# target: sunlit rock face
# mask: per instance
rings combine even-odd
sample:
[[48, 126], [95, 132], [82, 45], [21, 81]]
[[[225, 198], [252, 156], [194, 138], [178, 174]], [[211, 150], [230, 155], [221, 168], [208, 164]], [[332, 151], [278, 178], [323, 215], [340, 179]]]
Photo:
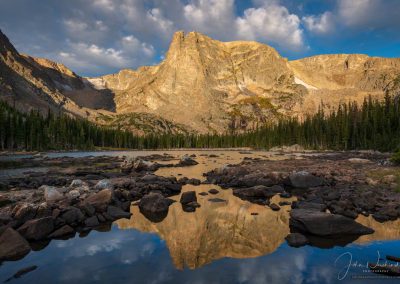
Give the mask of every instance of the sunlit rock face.
[[[168, 215], [161, 223], [152, 223], [140, 214], [136, 205], [131, 208], [133, 215], [130, 220], [117, 220], [118, 227], [124, 229], [134, 228], [141, 231], [157, 233], [161, 238], [165, 240], [171, 256], [176, 267], [182, 269], [187, 266], [192, 269], [200, 267], [215, 260], [226, 257], [241, 258], [255, 257], [271, 253], [281, 245], [289, 231], [288, 224], [289, 219], [288, 206], [284, 207], [278, 212], [274, 212], [269, 208], [243, 201], [233, 196], [230, 190], [221, 190], [218, 196], [209, 195], [201, 197], [198, 193], [217, 187], [206, 185], [199, 186], [186, 186], [184, 190], [196, 190], [198, 202], [202, 205], [193, 213], [187, 213], [182, 210], [181, 204], [177, 202], [170, 206]], [[226, 200], [223, 202], [212, 202], [207, 199], [217, 198]]]
[[60, 110], [79, 117], [83, 117], [100, 124], [118, 125], [125, 129], [142, 134], [148, 132], [162, 132], [175, 133], [196, 132], [205, 133], [216, 132], [221, 133], [231, 129], [239, 131], [253, 129], [260, 125], [290, 116], [302, 117], [306, 114], [315, 113], [322, 101], [327, 109], [334, 109], [341, 103], [351, 101], [361, 102], [369, 95], [382, 98], [386, 92], [396, 94], [400, 89], [400, 59], [372, 57], [354, 54], [322, 55], [291, 61], [284, 58], [273, 48], [264, 44], [246, 41], [224, 42], [217, 41], [197, 32], [175, 32], [165, 59], [158, 65], [141, 67], [136, 70], [124, 69], [117, 73], [93, 78], [86, 78], [79, 76], [62, 64], [45, 59], [19, 54], [4, 34], [0, 33], [0, 99], [15, 103], [18, 108], [24, 111], [28, 111], [33, 108], [46, 112], [49, 108], [56, 112]]

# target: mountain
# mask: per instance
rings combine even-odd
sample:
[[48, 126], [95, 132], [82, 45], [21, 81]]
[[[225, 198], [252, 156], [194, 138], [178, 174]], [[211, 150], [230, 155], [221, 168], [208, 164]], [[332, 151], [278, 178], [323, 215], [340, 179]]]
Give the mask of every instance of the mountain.
[[46, 59], [36, 58], [18, 53], [4, 34], [0, 33], [0, 98], [14, 104], [25, 112], [35, 107], [45, 112], [49, 108], [55, 111], [61, 111], [99, 123], [131, 130], [138, 133], [161, 132], [175, 133], [196, 132], [224, 132], [228, 130], [247, 130], [284, 117], [295, 116], [302, 117], [307, 114], [314, 113], [322, 102], [326, 108], [336, 108], [339, 103], [354, 100], [361, 102], [367, 96], [383, 97], [386, 91], [394, 93], [400, 91], [400, 58], [389, 58], [369, 57], [365, 55], [322, 55], [291, 61], [284, 58], [273, 48], [262, 43], [241, 41], [229, 42], [221, 42], [196, 32], [185, 33], [180, 31], [175, 33], [165, 58], [159, 65], [141, 67], [136, 70], [124, 69], [117, 73], [94, 78], [80, 77], [63, 65]]

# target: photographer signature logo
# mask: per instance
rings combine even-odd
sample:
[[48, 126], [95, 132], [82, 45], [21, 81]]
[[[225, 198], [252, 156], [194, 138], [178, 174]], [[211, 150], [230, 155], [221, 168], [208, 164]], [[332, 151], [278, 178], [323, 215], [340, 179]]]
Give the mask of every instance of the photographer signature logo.
[[400, 265], [398, 262], [394, 263], [389, 263], [385, 260], [383, 263], [379, 251], [377, 251], [377, 257], [376, 262], [372, 263], [368, 262], [364, 263], [354, 259], [352, 253], [346, 252], [337, 257], [335, 261], [335, 267], [340, 265], [339, 270], [337, 277], [338, 280], [344, 280], [348, 275], [350, 268], [357, 268], [362, 269], [363, 272], [367, 273], [371, 273], [375, 269], [391, 268], [395, 267], [399, 269]]

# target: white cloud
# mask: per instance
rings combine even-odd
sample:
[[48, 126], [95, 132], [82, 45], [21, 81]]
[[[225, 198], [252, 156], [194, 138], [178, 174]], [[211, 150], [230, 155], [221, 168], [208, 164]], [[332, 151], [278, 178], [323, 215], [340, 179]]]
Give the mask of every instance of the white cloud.
[[334, 28], [334, 17], [332, 13], [328, 11], [318, 16], [312, 15], [303, 17], [302, 19], [305, 24], [306, 27], [309, 31], [321, 34], [323, 34], [331, 32]]
[[154, 47], [148, 43], [142, 42], [132, 35], [121, 38], [117, 45], [119, 48], [107, 48], [99, 46], [95, 44], [88, 44], [84, 42], [68, 42], [66, 48], [67, 51], [61, 51], [58, 55], [58, 59], [69, 67], [74, 70], [81, 70], [85, 72], [101, 72], [102, 68], [117, 70], [119, 69], [133, 67], [145, 63], [154, 56], [155, 52]]
[[280, 5], [275, 1], [269, 2], [259, 8], [250, 8], [244, 11], [244, 16], [236, 19], [236, 24], [238, 31], [238, 37], [243, 39], [254, 40], [258, 40], [275, 43], [284, 48], [294, 50], [303, 48], [304, 44], [303, 31], [300, 25], [300, 18], [294, 14], [290, 14], [286, 7]]
[[362, 24], [366, 21], [368, 17], [374, 17], [374, 10], [379, 13], [379, 9], [376, 10], [374, 9], [377, 4], [379, 4], [379, 0], [339, 0], [338, 9], [339, 7], [339, 16], [341, 17], [345, 24], [350, 26]]
[[204, 33], [212, 37], [216, 37], [221, 40], [231, 40], [235, 35], [234, 25], [235, 19], [234, 4], [234, 0], [196, 0], [198, 1], [193, 1], [183, 7], [184, 23], [182, 23], [182, 27], [187, 30], [192, 30]]

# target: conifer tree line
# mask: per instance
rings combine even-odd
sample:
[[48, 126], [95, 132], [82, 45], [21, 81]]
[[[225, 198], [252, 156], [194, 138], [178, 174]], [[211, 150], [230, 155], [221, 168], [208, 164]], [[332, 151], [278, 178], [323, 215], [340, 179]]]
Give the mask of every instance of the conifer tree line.
[[337, 150], [370, 149], [385, 151], [392, 151], [397, 150], [400, 144], [400, 106], [399, 99], [386, 95], [383, 101], [374, 100], [370, 97], [364, 100], [362, 106], [355, 103], [341, 104], [333, 113], [324, 113], [322, 106], [316, 114], [309, 116], [302, 120], [295, 118], [282, 120], [275, 124], [266, 125], [254, 131], [243, 133], [209, 134], [172, 134], [136, 136], [129, 132], [96, 125], [83, 119], [72, 118], [66, 115], [60, 115], [56, 116], [49, 112], [46, 116], [42, 116], [36, 110], [24, 115], [5, 103], [0, 101], [0, 150], [66, 150], [77, 149], [84, 150], [99, 147], [105, 147], [139, 149], [199, 148], [213, 148], [248, 147], [266, 149], [276, 146], [299, 144], [309, 149], [328, 149]]

